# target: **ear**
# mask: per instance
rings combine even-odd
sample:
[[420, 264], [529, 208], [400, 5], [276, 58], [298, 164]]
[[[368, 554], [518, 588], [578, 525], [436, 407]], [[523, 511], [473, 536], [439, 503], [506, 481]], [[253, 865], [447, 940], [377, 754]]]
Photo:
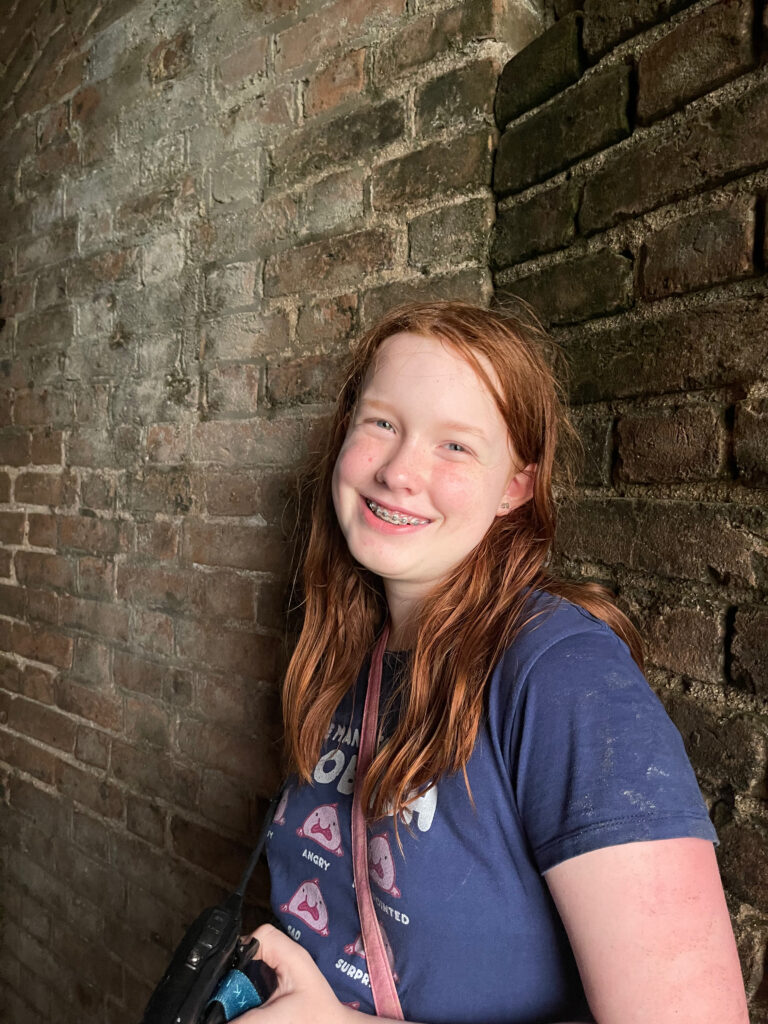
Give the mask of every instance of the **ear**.
[[514, 509], [521, 506], [532, 498], [537, 466], [534, 464], [530, 464], [513, 476], [508, 485], [497, 510], [496, 516], [504, 516]]

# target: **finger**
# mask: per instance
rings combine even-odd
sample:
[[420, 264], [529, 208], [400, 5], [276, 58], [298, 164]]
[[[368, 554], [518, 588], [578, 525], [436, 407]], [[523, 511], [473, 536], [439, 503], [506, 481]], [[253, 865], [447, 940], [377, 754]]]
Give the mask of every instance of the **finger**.
[[294, 940], [272, 925], [266, 924], [256, 929], [252, 936], [259, 942], [258, 957], [275, 970], [282, 987], [287, 979], [302, 971], [305, 966], [305, 960], [311, 960], [308, 953]]

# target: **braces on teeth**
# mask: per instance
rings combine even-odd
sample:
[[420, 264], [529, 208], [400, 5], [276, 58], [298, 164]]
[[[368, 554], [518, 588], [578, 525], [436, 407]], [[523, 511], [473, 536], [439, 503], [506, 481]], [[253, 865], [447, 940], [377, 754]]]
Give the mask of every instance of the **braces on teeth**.
[[430, 520], [421, 519], [394, 512], [390, 512], [370, 499], [366, 499], [366, 503], [371, 511], [379, 518], [386, 522], [396, 525], [425, 525]]

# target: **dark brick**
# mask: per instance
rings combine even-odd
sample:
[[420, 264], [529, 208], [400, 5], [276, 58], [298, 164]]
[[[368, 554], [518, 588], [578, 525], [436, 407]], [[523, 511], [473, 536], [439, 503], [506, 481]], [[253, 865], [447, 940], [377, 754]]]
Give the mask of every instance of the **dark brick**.
[[756, 398], [739, 402], [736, 406], [733, 436], [734, 452], [739, 478], [749, 484], [761, 486], [768, 484], [768, 398]]
[[571, 370], [571, 397], [578, 402], [595, 402], [613, 398], [715, 387], [754, 381], [755, 368], [768, 360], [768, 326], [763, 299], [739, 299], [712, 306], [694, 307], [651, 320], [625, 322], [615, 328], [594, 332], [583, 329], [565, 344]]
[[192, 455], [195, 460], [206, 463], [215, 463], [222, 467], [251, 467], [277, 466], [284, 470], [295, 464], [304, 454], [304, 425], [298, 420], [285, 418], [272, 420], [262, 418], [257, 421], [209, 421], [195, 424], [192, 429]]
[[56, 506], [62, 504], [70, 504], [74, 495], [74, 479], [61, 474], [33, 473], [22, 473], [17, 477], [14, 487], [14, 497], [17, 502], [27, 504]]
[[665, 20], [678, 11], [691, 4], [694, 0], [611, 0], [610, 5], [601, 0], [586, 0], [583, 6], [586, 17], [584, 32], [584, 44], [588, 54], [593, 60], [618, 43], [641, 30]]
[[75, 746], [75, 756], [80, 762], [96, 768], [106, 769], [109, 759], [111, 741], [109, 736], [97, 730], [80, 725], [77, 731]]
[[401, 100], [389, 100], [377, 106], [367, 107], [319, 125], [314, 125], [299, 132], [295, 132], [276, 148], [273, 158], [274, 178], [276, 184], [282, 185], [319, 172], [327, 172], [330, 166], [358, 159], [371, 151], [380, 149], [405, 135], [405, 113]]
[[597, 73], [566, 92], [524, 121], [509, 128], [501, 138], [494, 171], [494, 188], [500, 196], [519, 191], [564, 169], [578, 160], [618, 142], [631, 133], [627, 114], [630, 95], [630, 67], [619, 64]]
[[714, 579], [754, 584], [752, 558], [757, 542], [749, 532], [731, 524], [717, 507], [678, 501], [636, 501], [625, 499], [582, 498], [578, 504], [563, 511], [558, 530], [558, 549], [569, 557], [653, 573], [663, 577], [710, 582]]
[[699, 110], [690, 118], [683, 131], [676, 131], [671, 137], [660, 137], [653, 133], [634, 146], [624, 148], [615, 155], [609, 155], [603, 165], [592, 172], [585, 183], [584, 197], [579, 216], [581, 230], [588, 233], [610, 226], [622, 220], [700, 191], [768, 164], [768, 154], [762, 143], [768, 132], [768, 82], [759, 82], [748, 91], [709, 110]]
[[578, 80], [584, 69], [580, 41], [581, 28], [583, 17], [580, 13], [571, 13], [557, 22], [511, 59], [503, 70], [499, 81], [495, 104], [496, 121], [502, 130], [508, 123], [526, 111], [542, 103]]
[[697, 775], [701, 781], [715, 789], [733, 788], [740, 792], [747, 792], [759, 797], [763, 795], [768, 764], [768, 720], [752, 714], [723, 716], [722, 710], [710, 708], [688, 697], [672, 695], [665, 698], [667, 710], [682, 735], [687, 751]]
[[374, 228], [309, 244], [292, 249], [268, 258], [265, 269], [264, 289], [267, 296], [273, 296], [304, 292], [308, 280], [323, 281], [323, 286], [329, 288], [350, 286], [372, 272], [393, 266], [395, 257], [395, 238], [385, 230]]
[[110, 767], [111, 774], [129, 789], [143, 796], [155, 797], [188, 809], [195, 807], [198, 782], [198, 768], [185, 767], [174, 760], [167, 751], [153, 749], [142, 743], [136, 746], [115, 738], [112, 743], [112, 751]]
[[7, 466], [22, 466], [30, 463], [31, 455], [31, 440], [29, 431], [12, 427], [0, 428], [0, 463]]
[[278, 764], [269, 762], [263, 755], [264, 745], [273, 740], [275, 736], [262, 736], [258, 738], [206, 723], [188, 719], [180, 723], [179, 734], [179, 744], [181, 751], [206, 769], [212, 769], [243, 781], [248, 780], [257, 795], [266, 795], [273, 791], [279, 776]]
[[273, 523], [279, 523], [284, 508], [296, 495], [295, 477], [277, 470], [273, 473], [250, 473], [246, 471], [222, 471], [212, 469], [206, 476], [206, 510], [210, 515], [243, 516], [264, 515], [266, 510], [272, 510], [268, 517]]
[[[243, 866], [248, 860], [249, 848], [242, 844], [226, 838], [210, 829], [188, 820], [175, 816], [171, 819], [170, 830], [174, 853], [185, 860], [201, 867], [232, 885], [236, 885], [242, 876]], [[239, 824], [235, 822], [230, 826], [233, 830]]]
[[413, 301], [430, 301], [436, 299], [452, 299], [486, 305], [490, 296], [490, 282], [486, 271], [478, 269], [472, 269], [444, 275], [418, 279], [414, 281], [400, 281], [377, 287], [363, 294], [363, 325], [368, 327], [385, 313], [400, 304]]
[[626, 481], [667, 483], [683, 481], [716, 479], [720, 474], [724, 455], [725, 439], [723, 410], [711, 405], [701, 405], [633, 413], [622, 416], [618, 423], [619, 478]]
[[768, 606], [744, 606], [737, 609], [734, 626], [734, 633], [732, 641], [730, 674], [734, 682], [752, 692], [762, 696], [768, 695]]
[[127, 806], [126, 825], [129, 830], [153, 845], [162, 848], [164, 844], [166, 813], [156, 802], [148, 800], [129, 794], [127, 800]]
[[719, 865], [725, 888], [741, 901], [748, 903], [764, 913], [768, 911], [768, 838], [757, 829], [745, 824], [734, 824], [720, 831]]
[[81, 770], [66, 762], [61, 761], [57, 762], [57, 787], [62, 793], [105, 818], [121, 818], [124, 811], [124, 802], [122, 794], [112, 783], [93, 773]]
[[296, 340], [304, 348], [311, 346], [335, 346], [348, 340], [352, 335], [356, 325], [358, 300], [356, 292], [329, 299], [315, 301], [301, 307], [296, 328]]
[[418, 135], [470, 125], [489, 119], [492, 113], [494, 92], [498, 78], [499, 67], [495, 60], [484, 59], [447, 72], [427, 83], [416, 92], [416, 130]]
[[486, 130], [463, 136], [460, 147], [453, 139], [449, 142], [436, 142], [414, 152], [387, 162], [377, 167], [372, 174], [372, 203], [376, 210], [400, 209], [404, 205], [416, 203], [469, 187], [478, 188], [490, 184], [493, 140]]
[[720, 0], [698, 15], [687, 20], [642, 53], [638, 65], [638, 90], [637, 111], [640, 122], [647, 123], [682, 106], [687, 102], [748, 70], [754, 62], [752, 0]]
[[751, 275], [754, 269], [755, 199], [736, 200], [726, 207], [711, 209], [679, 219], [652, 235], [644, 244], [641, 259], [641, 290], [644, 297], [652, 299], [686, 292]]
[[24, 524], [25, 517], [23, 512], [0, 512], [0, 544], [7, 545], [19, 545], [23, 543], [25, 522]]
[[115, 732], [121, 729], [123, 718], [123, 708], [121, 699], [114, 693], [96, 691], [93, 687], [84, 686], [60, 677], [55, 684], [56, 705], [63, 710], [84, 719], [89, 723]]
[[579, 481], [582, 485], [593, 486], [608, 486], [610, 482], [613, 447], [613, 414], [602, 407], [581, 407], [572, 411], [572, 421], [578, 433], [583, 449], [583, 460], [579, 466]]
[[423, 267], [445, 264], [463, 263], [468, 261], [485, 262], [487, 251], [487, 239], [493, 219], [493, 206], [489, 200], [476, 199], [439, 209], [414, 218], [409, 222], [409, 259], [412, 264]]
[[366, 31], [371, 20], [387, 23], [394, 21], [405, 13], [405, 0], [334, 0], [330, 5], [326, 4], [324, 9], [305, 18], [276, 35], [276, 69], [281, 72], [317, 59], [347, 39]]
[[343, 381], [343, 371], [347, 362], [346, 358], [323, 356], [308, 356], [268, 368], [267, 385], [267, 393], [270, 404], [276, 406], [293, 405], [303, 403], [333, 402], [338, 395]]
[[552, 265], [497, 289], [497, 301], [501, 304], [511, 300], [522, 299], [532, 305], [543, 321], [553, 323], [576, 322], [626, 309], [632, 304], [633, 282], [633, 265], [630, 259], [607, 250], [602, 250], [596, 253]]
[[521, 201], [499, 213], [494, 228], [491, 244], [491, 266], [495, 269], [500, 269], [514, 264], [532, 256], [565, 247], [575, 239], [576, 217], [580, 200], [580, 190], [574, 181], [567, 181], [562, 184], [537, 194], [531, 198], [523, 197]]
[[135, 473], [128, 473], [126, 480], [126, 494], [122, 506], [124, 511], [139, 512], [158, 512], [173, 515], [185, 514], [195, 507], [193, 479], [187, 469], [174, 467], [149, 467], [142, 469]]
[[15, 555], [15, 564], [17, 579], [26, 586], [37, 586], [70, 592], [74, 591], [74, 566], [70, 560], [60, 555], [22, 550], [18, 550]]
[[654, 612], [647, 623], [648, 651], [649, 661], [653, 664], [691, 678], [714, 683], [721, 683], [723, 679], [724, 635], [722, 616], [707, 610], [687, 607], [673, 607]]
[[47, 745], [71, 753], [74, 747], [76, 727], [74, 720], [52, 708], [19, 697], [10, 702], [8, 708], [8, 723], [13, 730]]
[[284, 538], [273, 528], [256, 524], [226, 523], [212, 523], [189, 519], [185, 524], [184, 535], [184, 561], [211, 566], [224, 566], [261, 572], [278, 572], [287, 566], [287, 550]]
[[[179, 656], [197, 667], [202, 663], [215, 670], [246, 678], [257, 678], [269, 681], [274, 680], [279, 643], [276, 639], [240, 630], [224, 628], [218, 623], [184, 619], [177, 623]], [[257, 758], [263, 757], [260, 750]]]

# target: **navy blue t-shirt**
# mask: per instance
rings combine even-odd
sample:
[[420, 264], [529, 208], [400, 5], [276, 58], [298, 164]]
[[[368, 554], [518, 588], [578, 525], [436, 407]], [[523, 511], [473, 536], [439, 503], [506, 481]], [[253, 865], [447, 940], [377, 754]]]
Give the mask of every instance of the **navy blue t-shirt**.
[[[679, 734], [620, 639], [606, 625], [572, 603], [537, 592], [529, 610], [545, 612], [527, 625], [497, 666], [488, 683], [487, 708], [467, 770], [476, 807], [472, 808], [461, 773], [444, 778], [410, 804], [409, 829], [399, 828], [404, 853], [399, 852], [390, 817], [369, 829], [369, 869], [372, 893], [387, 944], [406, 1021], [443, 1023], [537, 1024], [591, 1019], [569, 943], [542, 874], [559, 862], [597, 848], [641, 840], [688, 837], [717, 841]], [[311, 785], [291, 785], [276, 813], [268, 845], [273, 910], [291, 935], [307, 948], [341, 1001], [374, 1014], [353, 885], [350, 814], [368, 665], [335, 713]], [[386, 654], [380, 707], [384, 708], [396, 672], [403, 669], [402, 656]]]

